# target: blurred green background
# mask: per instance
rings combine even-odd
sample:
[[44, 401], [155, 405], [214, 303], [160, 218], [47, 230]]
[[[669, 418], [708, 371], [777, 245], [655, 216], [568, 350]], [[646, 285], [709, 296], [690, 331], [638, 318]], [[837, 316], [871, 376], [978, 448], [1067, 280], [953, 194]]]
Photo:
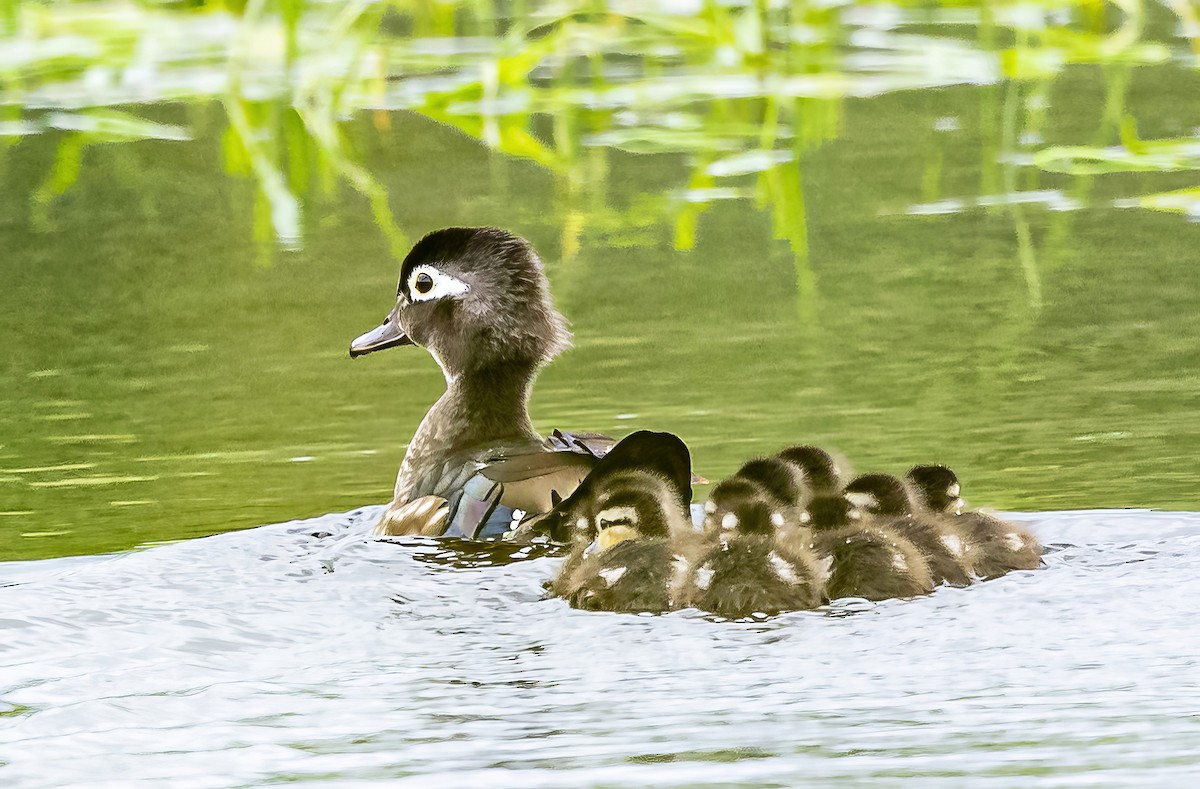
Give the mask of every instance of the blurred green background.
[[717, 480], [751, 454], [806, 440], [840, 449], [860, 472], [939, 460], [958, 469], [971, 502], [1021, 510], [1137, 506], [1195, 509], [1200, 399], [1200, 21], [1191, 0], [988, 2], [713, 2], [709, 0], [374, 2], [1, 2], [0, 21], [0, 559], [105, 551], [332, 512], [387, 500], [405, 442], [444, 385], [434, 361], [412, 348], [350, 362], [346, 345], [390, 309], [400, 258], [422, 233], [453, 224], [495, 224], [529, 237], [546, 258], [558, 306], [572, 320], [577, 346], [542, 374], [532, 404], [536, 426], [623, 434], [641, 426], [678, 432], [692, 447], [698, 472]]

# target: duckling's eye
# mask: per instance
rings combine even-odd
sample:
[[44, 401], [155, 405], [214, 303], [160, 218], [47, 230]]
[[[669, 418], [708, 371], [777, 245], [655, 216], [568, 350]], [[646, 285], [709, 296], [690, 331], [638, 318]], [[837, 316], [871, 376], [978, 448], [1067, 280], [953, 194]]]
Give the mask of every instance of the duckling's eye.
[[470, 290], [470, 286], [466, 283], [429, 265], [419, 265], [411, 272], [408, 281], [408, 293], [413, 302], [424, 302], [449, 297], [459, 296]]

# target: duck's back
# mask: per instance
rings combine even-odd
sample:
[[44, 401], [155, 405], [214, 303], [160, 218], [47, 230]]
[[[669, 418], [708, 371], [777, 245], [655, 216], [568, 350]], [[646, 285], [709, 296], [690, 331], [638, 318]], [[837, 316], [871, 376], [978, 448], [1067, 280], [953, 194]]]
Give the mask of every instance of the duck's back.
[[921, 553], [908, 539], [882, 528], [853, 525], [817, 533], [814, 538], [814, 546], [818, 553], [831, 559], [832, 565], [826, 591], [829, 598], [858, 597], [870, 600], [880, 600], [896, 597], [909, 597], [931, 592], [933, 585], [928, 565]]
[[689, 602], [696, 607], [727, 618], [738, 618], [758, 613], [769, 614], [814, 608], [825, 602], [819, 579], [813, 577], [804, 566], [796, 563], [767, 544], [758, 544], [742, 539], [716, 549], [697, 562], [689, 588]]
[[573, 607], [586, 610], [622, 612], [664, 612], [673, 608], [672, 591], [676, 559], [667, 540], [630, 540], [616, 545], [600, 555], [582, 561], [559, 591]]
[[1041, 566], [1042, 546], [1036, 537], [1026, 529], [982, 512], [966, 512], [948, 518], [966, 535], [974, 555], [975, 572], [981, 578], [987, 579], [1001, 576], [1010, 571], [1036, 569]]
[[952, 523], [943, 524], [928, 518], [917, 516], [902, 516], [888, 523], [886, 527], [908, 540], [918, 549], [928, 565], [932, 583], [936, 585], [944, 583], [961, 586], [970, 585], [973, 567], [970, 548], [971, 542], [960, 535], [956, 526]]
[[414, 535], [451, 536], [472, 539], [498, 539], [518, 526], [523, 519], [549, 511], [560, 501], [568, 497], [614, 443], [611, 438], [594, 434], [572, 434], [555, 431], [549, 439], [539, 442], [479, 447], [457, 453], [420, 471], [412, 480], [408, 499], [400, 504], [393, 502], [376, 528], [376, 534], [384, 536]]

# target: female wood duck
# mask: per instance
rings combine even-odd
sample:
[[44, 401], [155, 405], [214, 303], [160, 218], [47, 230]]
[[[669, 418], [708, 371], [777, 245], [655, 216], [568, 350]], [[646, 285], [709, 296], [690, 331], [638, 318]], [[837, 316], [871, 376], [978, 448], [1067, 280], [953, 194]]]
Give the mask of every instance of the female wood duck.
[[499, 538], [530, 514], [547, 512], [560, 500], [566, 498], [612, 445], [610, 438], [589, 434], [555, 434], [545, 441], [534, 431], [526, 408], [531, 387], [538, 370], [570, 344], [566, 321], [553, 307], [542, 263], [528, 241], [496, 228], [448, 228], [428, 234], [415, 245], [402, 264], [396, 304], [381, 326], [355, 339], [350, 346], [351, 358], [398, 346], [414, 345], [426, 348], [444, 372], [448, 388], [422, 420], [401, 464], [392, 501], [375, 529], [378, 535], [430, 534], [477, 538]]
[[917, 547], [925, 558], [935, 585], [943, 583], [961, 586], [971, 584], [973, 570], [971, 542], [956, 524], [946, 519], [937, 519], [914, 513], [908, 492], [901, 480], [889, 474], [873, 473], [858, 476], [845, 487], [845, 494], [847, 499], [877, 519], [881, 524], [905, 537]]
[[825, 602], [823, 569], [811, 551], [797, 551], [777, 539], [777, 531], [784, 521], [779, 502], [765, 491], [765, 485], [739, 475], [725, 480], [713, 489], [706, 507], [706, 531], [710, 538], [705, 552], [696, 560], [683, 595], [687, 602], [708, 612], [727, 618], [740, 618], [759, 613], [769, 615], [785, 611], [815, 608]]
[[942, 515], [965, 535], [972, 547], [974, 572], [981, 578], [989, 579], [1001, 576], [1012, 570], [1027, 570], [1041, 567], [1042, 546], [1036, 537], [1026, 529], [979, 511], [963, 511], [965, 504], [961, 496], [961, 486], [956, 474], [944, 465], [918, 465], [909, 470], [906, 476], [916, 500], [931, 512]]
[[832, 565], [826, 591], [829, 598], [856, 597], [872, 600], [914, 596], [932, 591], [933, 584], [928, 565], [921, 553], [910, 541], [868, 517], [841, 493], [828, 492], [814, 497], [807, 506], [814, 537], [814, 547], [818, 554], [831, 559]]
[[618, 443], [568, 499], [553, 510], [554, 530], [564, 523], [570, 534], [571, 552], [555, 579], [547, 586], [553, 595], [567, 599], [575, 608], [606, 611], [661, 612], [675, 607], [684, 577], [688, 554], [697, 537], [689, 515], [691, 496], [690, 456], [684, 443], [672, 434], [641, 431]]

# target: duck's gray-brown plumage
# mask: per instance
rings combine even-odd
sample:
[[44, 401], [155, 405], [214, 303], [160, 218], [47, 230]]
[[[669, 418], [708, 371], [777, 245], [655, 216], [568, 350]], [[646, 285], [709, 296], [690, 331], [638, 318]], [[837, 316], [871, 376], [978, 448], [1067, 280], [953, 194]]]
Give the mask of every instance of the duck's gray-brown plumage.
[[976, 511], [962, 511], [964, 503], [961, 497], [961, 486], [956, 474], [946, 466], [936, 465], [914, 466], [905, 476], [917, 501], [929, 511], [939, 515], [965, 538], [971, 546], [974, 574], [983, 579], [997, 578], [1013, 570], [1039, 569], [1042, 565], [1040, 541], [1029, 530], [991, 515]]
[[351, 346], [352, 357], [403, 344], [425, 347], [444, 371], [448, 389], [429, 410], [414, 435], [399, 469], [393, 500], [375, 530], [381, 535], [450, 534], [472, 538], [498, 536], [526, 515], [548, 511], [556, 501], [566, 498], [613, 443], [603, 436], [559, 434], [546, 441], [534, 431], [527, 410], [530, 388], [539, 369], [570, 344], [565, 319], [553, 308], [542, 263], [528, 241], [496, 228], [449, 228], [428, 234], [415, 245], [402, 265], [396, 305], [380, 327], [357, 338]]
[[907, 490], [899, 479], [889, 474], [873, 473], [858, 476], [846, 485], [846, 497], [861, 507], [883, 526], [907, 539], [918, 548], [928, 565], [932, 581], [936, 585], [944, 583], [961, 586], [971, 584], [973, 569], [972, 543], [953, 522], [914, 512]]

